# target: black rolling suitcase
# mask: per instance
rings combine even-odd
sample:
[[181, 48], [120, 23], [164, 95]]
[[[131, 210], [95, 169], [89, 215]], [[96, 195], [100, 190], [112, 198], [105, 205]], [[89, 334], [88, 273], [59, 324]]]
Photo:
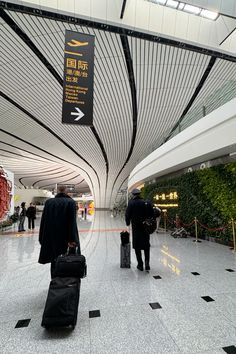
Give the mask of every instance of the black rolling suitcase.
[[79, 278], [65, 277], [56, 277], [51, 280], [50, 284], [47, 298], [44, 311], [41, 325], [46, 328], [61, 327], [65, 327], [70, 326], [75, 327], [77, 320], [78, 306], [79, 302], [80, 290], [80, 285], [81, 281]]
[[131, 264], [130, 256], [131, 250], [129, 238], [129, 233], [126, 231], [122, 231], [120, 234], [121, 239], [120, 252], [120, 267], [123, 268], [130, 268]]

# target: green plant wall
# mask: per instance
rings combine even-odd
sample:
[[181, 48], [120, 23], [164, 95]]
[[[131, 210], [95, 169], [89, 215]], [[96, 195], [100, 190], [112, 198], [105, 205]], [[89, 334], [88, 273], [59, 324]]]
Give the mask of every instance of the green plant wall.
[[[156, 194], [167, 193], [174, 190], [178, 192], [178, 207], [168, 209], [168, 218], [169, 222], [174, 219], [176, 214], [180, 215], [181, 220], [186, 224], [190, 223], [196, 216], [201, 223], [211, 228], [218, 227], [228, 224], [232, 218], [236, 221], [236, 162], [224, 165], [220, 165], [205, 169], [191, 172], [175, 178], [171, 178], [163, 180], [158, 183], [144, 186], [142, 190], [142, 196], [146, 199], [156, 202], [154, 198]], [[229, 241], [232, 237], [232, 232], [230, 228], [222, 232], [215, 232], [209, 231], [199, 228], [201, 236], [216, 236]]]

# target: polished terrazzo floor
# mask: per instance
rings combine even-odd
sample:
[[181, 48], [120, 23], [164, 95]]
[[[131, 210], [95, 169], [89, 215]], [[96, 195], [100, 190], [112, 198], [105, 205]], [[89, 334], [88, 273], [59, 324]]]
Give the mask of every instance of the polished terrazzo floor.
[[[196, 245], [192, 239], [175, 239], [168, 234], [160, 233], [151, 235], [151, 269], [150, 273], [137, 271], [134, 252], [132, 251], [132, 269], [121, 269], [119, 265], [120, 247], [119, 231], [125, 226], [120, 217], [112, 218], [107, 212], [97, 212], [93, 219], [78, 221], [82, 253], [87, 257], [88, 275], [82, 282], [77, 326], [74, 331], [66, 329], [47, 332], [40, 325], [49, 283], [49, 265], [42, 266], [37, 263], [39, 250], [38, 231], [19, 234], [13, 230], [0, 234], [0, 354], [37, 353], [84, 353], [88, 354], [117, 353], [135, 353], [175, 354], [179, 353], [204, 354], [236, 353], [236, 255], [228, 247], [205, 241]], [[15, 328], [18, 320], [30, 320], [27, 327]], [[208, 297], [215, 301], [205, 301], [203, 297]]]

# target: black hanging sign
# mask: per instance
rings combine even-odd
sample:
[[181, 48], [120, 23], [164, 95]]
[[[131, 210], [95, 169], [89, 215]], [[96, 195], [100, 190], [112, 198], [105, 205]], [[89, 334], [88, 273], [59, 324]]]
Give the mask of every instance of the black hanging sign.
[[82, 33], [66, 30], [65, 36], [64, 67], [63, 98], [62, 123], [84, 125], [92, 126], [93, 114], [93, 84], [94, 62], [94, 36]]

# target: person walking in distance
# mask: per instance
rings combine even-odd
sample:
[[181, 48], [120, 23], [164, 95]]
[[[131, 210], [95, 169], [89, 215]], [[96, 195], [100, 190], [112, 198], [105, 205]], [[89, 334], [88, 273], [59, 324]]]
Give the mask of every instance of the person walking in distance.
[[20, 232], [25, 231], [24, 227], [24, 223], [26, 215], [26, 211], [25, 204], [27, 203], [23, 202], [22, 201], [21, 206], [22, 209], [19, 216], [19, 221], [18, 232]]
[[144, 228], [143, 221], [148, 217], [154, 217], [153, 209], [151, 204], [146, 202], [141, 198], [140, 194], [140, 190], [135, 189], [132, 191], [133, 199], [129, 201], [128, 206], [126, 210], [125, 217], [126, 225], [128, 226], [132, 223], [132, 243], [135, 250], [137, 261], [138, 262], [137, 267], [138, 270], [143, 271], [143, 263], [141, 250], [144, 250], [145, 262], [145, 270], [150, 271], [150, 235], [146, 232]]
[[68, 247], [78, 247], [78, 254], [80, 254], [80, 245], [77, 224], [77, 219], [76, 204], [74, 200], [67, 195], [65, 186], [59, 186], [58, 191], [59, 193], [53, 198], [46, 201], [41, 220], [39, 234], [39, 242], [41, 246], [39, 257], [39, 263], [44, 264], [51, 263], [51, 277], [54, 277], [55, 266], [56, 262], [55, 261], [58, 256], [66, 253]]
[[26, 215], [28, 219], [28, 229], [31, 230], [31, 227], [33, 231], [35, 227], [36, 211], [36, 207], [32, 204], [34, 203], [30, 203], [30, 206], [27, 208]]

